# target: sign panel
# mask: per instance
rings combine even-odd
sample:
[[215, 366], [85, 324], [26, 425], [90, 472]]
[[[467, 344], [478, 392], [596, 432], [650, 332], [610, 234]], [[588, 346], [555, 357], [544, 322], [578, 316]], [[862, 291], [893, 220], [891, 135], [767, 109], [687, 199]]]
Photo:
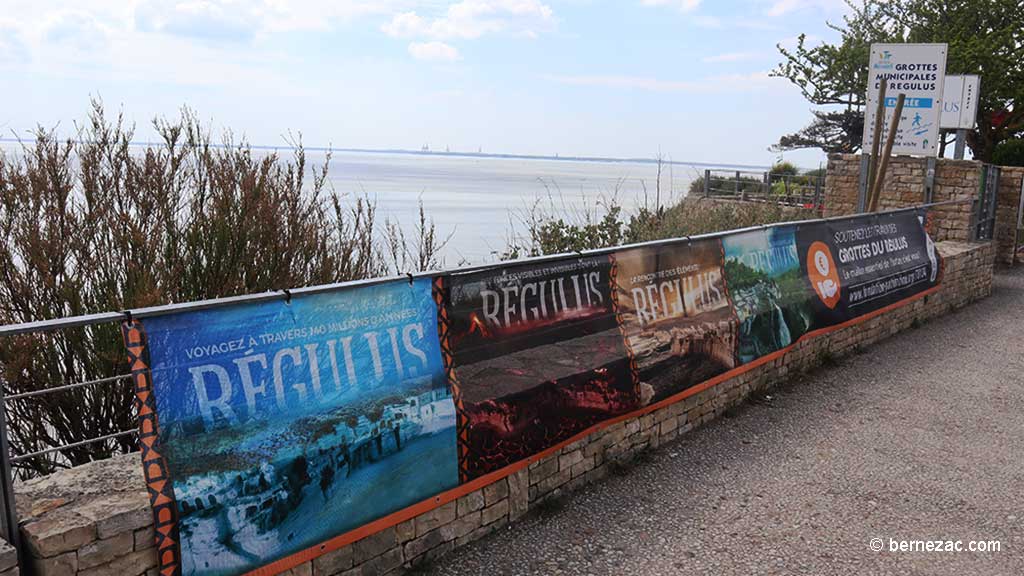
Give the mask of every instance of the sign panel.
[[455, 486], [458, 482], [454, 406], [442, 365], [430, 280], [399, 282], [277, 301], [146, 319], [152, 375], [160, 426], [160, 440], [178, 504], [182, 573], [210, 575], [240, 574], [309, 547]]
[[940, 128], [945, 129], [973, 129], [975, 126], [980, 85], [980, 77], [976, 75], [954, 75], [945, 77], [943, 93], [943, 109], [941, 117]]
[[[883, 132], [877, 137], [885, 138], [893, 121], [898, 125], [892, 153], [898, 155], [937, 156], [939, 131], [942, 107], [947, 48], [947, 44], [872, 44], [869, 62], [863, 149], [869, 151], [875, 138], [874, 129], [880, 87], [883, 81], [888, 82], [884, 111]], [[904, 107], [900, 119], [893, 119], [897, 97], [901, 92], [905, 95]]]
[[924, 229], [924, 212], [906, 211], [802, 226], [797, 233], [799, 264], [812, 289], [814, 328], [831, 326], [874, 311], [936, 285], [939, 281], [940, 265], [934, 244]]
[[617, 295], [625, 336], [636, 360], [643, 394], [653, 395], [652, 401], [659, 401], [735, 367], [737, 321], [729, 300], [728, 288], [724, 279], [722, 246], [719, 238], [692, 242], [635, 248], [615, 253]]
[[460, 392], [467, 432], [462, 441], [462, 480], [470, 480], [536, 454], [603, 420], [632, 411], [642, 403], [619, 328], [611, 286], [612, 263], [606, 255], [475, 272], [446, 278], [450, 349], [456, 386]]

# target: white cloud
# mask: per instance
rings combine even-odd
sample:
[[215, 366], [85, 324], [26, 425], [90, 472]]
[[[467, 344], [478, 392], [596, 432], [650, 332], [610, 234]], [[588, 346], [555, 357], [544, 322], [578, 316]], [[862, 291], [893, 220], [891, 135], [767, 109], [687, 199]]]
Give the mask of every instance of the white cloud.
[[349, 21], [357, 17], [375, 14], [388, 14], [401, 7], [412, 5], [411, 0], [213, 0], [181, 0], [175, 1], [143, 0], [135, 5], [134, 14], [137, 29], [197, 38], [227, 40], [247, 40], [260, 35], [274, 32], [312, 30], [328, 30], [336, 23]]
[[693, 16], [692, 20], [695, 25], [702, 28], [719, 30], [724, 29], [759, 30], [777, 30], [781, 27], [777, 24], [764, 19], [738, 18], [731, 18], [724, 20], [716, 16], [704, 14], [698, 14]]
[[390, 36], [404, 38], [422, 35], [430, 27], [426, 21], [415, 12], [404, 12], [395, 15], [391, 21], [382, 26], [382, 31]]
[[752, 52], [732, 52], [713, 55], [702, 58], [702, 62], [707, 63], [716, 63], [737, 62], [754, 60], [759, 59], [762, 55]]
[[30, 56], [29, 48], [19, 28], [15, 23], [0, 21], [0, 65], [9, 64], [22, 64], [30, 60]]
[[815, 8], [827, 12], [847, 12], [849, 7], [844, 0], [775, 0], [768, 8], [766, 12], [768, 16], [775, 17], [780, 17], [795, 12], [811, 8]]
[[276, 32], [311, 30], [330, 30], [334, 25], [369, 15], [389, 15], [401, 10], [425, 5], [434, 6], [440, 0], [133, 0], [52, 0], [45, 2], [29, 0], [4, 0], [3, 16], [11, 18], [26, 35], [38, 35], [44, 27], [61, 18], [76, 17], [81, 23], [90, 20], [101, 28], [122, 35], [135, 32], [219, 41], [244, 41]]
[[55, 44], [59, 44], [82, 51], [92, 51], [104, 48], [108, 45], [110, 29], [91, 14], [76, 10], [55, 12], [45, 19], [41, 31], [46, 42]]
[[461, 59], [458, 50], [450, 45], [439, 41], [430, 41], [428, 42], [413, 42], [409, 44], [408, 49], [409, 54], [414, 58], [418, 60], [437, 62], [452, 62]]
[[726, 90], [735, 91], [751, 91], [763, 88], [771, 79], [766, 71], [757, 73], [724, 75], [709, 77], [698, 80], [666, 80], [649, 77], [606, 75], [590, 75], [572, 76], [548, 75], [543, 77], [557, 83], [580, 86], [593, 86], [632, 89], [660, 92], [718, 92]]
[[[280, 67], [281, 56], [255, 44], [239, 51], [234, 41], [266, 32], [271, 25], [243, 9], [239, 13], [223, 10], [231, 1], [203, 1], [171, 3], [164, 6], [109, 0], [39, 2], [30, 0], [6, 0], [4, 19], [0, 28], [0, 61], [31, 66], [34, 72], [54, 77], [83, 79], [92, 84], [110, 79], [120, 82], [155, 82], [161, 84], [199, 85], [226, 85], [247, 82], [256, 85], [278, 85], [293, 89], [272, 70]], [[197, 22], [205, 18], [214, 19], [201, 30], [182, 30], [190, 18]], [[255, 31], [240, 31], [242, 21], [251, 23]], [[209, 41], [196, 42], [197, 36]], [[265, 7], [271, 3], [266, 0], [260, 6]]]
[[136, 5], [134, 16], [134, 24], [137, 29], [144, 32], [155, 32], [188, 37], [227, 40], [249, 40], [260, 30], [259, 19], [252, 9], [246, 9], [242, 6], [233, 6], [228, 2], [207, 1], [161, 2], [157, 0], [147, 0]]
[[486, 34], [505, 32], [529, 36], [539, 29], [550, 28], [554, 24], [553, 9], [538, 0], [463, 0], [448, 6], [444, 13], [435, 17], [423, 17], [415, 10], [396, 13], [390, 21], [382, 26], [382, 30], [390, 36], [402, 38], [430, 38], [439, 40], [460, 39], [476, 39]]
[[694, 10], [702, 4], [702, 0], [642, 0], [642, 5], [647, 6], [675, 6], [684, 12], [689, 12]]

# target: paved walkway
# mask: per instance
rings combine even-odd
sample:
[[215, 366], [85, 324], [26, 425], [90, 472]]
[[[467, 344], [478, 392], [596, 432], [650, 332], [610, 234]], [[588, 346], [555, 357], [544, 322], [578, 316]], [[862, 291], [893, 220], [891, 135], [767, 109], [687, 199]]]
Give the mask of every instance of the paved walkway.
[[[993, 297], [867, 349], [865, 353], [776, 390], [769, 400], [748, 405], [647, 455], [629, 469], [541, 509], [503, 531], [448, 555], [423, 572], [434, 575], [690, 575], [804, 574], [809, 575], [1024, 575], [1024, 273], [998, 276]], [[999, 552], [889, 552], [890, 539], [910, 540], [1000, 540]], [[884, 550], [876, 553], [868, 547], [873, 538], [882, 538]]]

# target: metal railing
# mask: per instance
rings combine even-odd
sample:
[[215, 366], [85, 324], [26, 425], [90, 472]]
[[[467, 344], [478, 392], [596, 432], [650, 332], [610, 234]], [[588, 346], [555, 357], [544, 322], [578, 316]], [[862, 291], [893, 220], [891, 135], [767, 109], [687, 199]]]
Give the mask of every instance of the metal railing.
[[972, 211], [973, 222], [971, 240], [991, 240], [995, 231], [996, 209], [997, 211], [999, 182], [1001, 174], [1001, 166], [986, 164], [981, 167], [980, 182], [978, 194], [978, 200]]
[[729, 171], [706, 169], [703, 178], [703, 191], [705, 197], [769, 203], [814, 209], [821, 211], [824, 207], [824, 175], [814, 174], [789, 174], [735, 170]]
[[[744, 231], [852, 218], [858, 215], [778, 223], [685, 237], [584, 251], [573, 254], [559, 254], [528, 258], [510, 262], [501, 262], [443, 271], [434, 271], [269, 292], [116, 312], [110, 312], [0, 326], [0, 339], [26, 335], [41, 336], [71, 329], [119, 325], [123, 322], [168, 314], [219, 308], [240, 304], [287, 300], [299, 296], [338, 291], [396, 281], [484, 271], [531, 263], [535, 264], [574, 256], [578, 257], [604, 255], [627, 248], [689, 242], [693, 240], [713, 238]], [[88, 388], [132, 385], [130, 374], [116, 374], [6, 395], [8, 384], [0, 379], [0, 489], [0, 534], [22, 553], [14, 495], [14, 466], [38, 458], [52, 457], [58, 466], [69, 467], [74, 464], [68, 459], [60, 460], [64, 451], [100, 443], [111, 443], [135, 436], [137, 429], [126, 429], [91, 437], [82, 437], [68, 443], [12, 455], [8, 434], [8, 410], [11, 402], [32, 402], [57, 394]], [[971, 200], [953, 200], [886, 211], [892, 213], [966, 202]], [[134, 403], [130, 406], [132, 422], [136, 422], [137, 413]], [[110, 452], [125, 451], [116, 444], [111, 447]]]

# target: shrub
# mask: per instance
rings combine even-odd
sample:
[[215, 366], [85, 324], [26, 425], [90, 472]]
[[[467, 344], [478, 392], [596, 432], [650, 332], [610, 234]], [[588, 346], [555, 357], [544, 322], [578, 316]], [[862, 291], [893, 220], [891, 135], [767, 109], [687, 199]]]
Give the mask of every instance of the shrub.
[[992, 158], [992, 163], [996, 165], [1005, 166], [1024, 166], [1024, 139], [1018, 138], [1003, 141], [996, 146]]
[[[329, 157], [322, 166], [309, 167], [300, 141], [291, 159], [256, 152], [226, 133], [221, 147], [213, 144], [207, 130], [188, 109], [178, 119], [153, 121], [161, 143], [132, 150], [133, 131], [120, 117], [109, 121], [100, 103], [94, 102], [85, 125], [79, 127], [76, 140], [60, 140], [53, 131], [41, 128], [18, 150], [0, 156], [0, 325], [358, 279], [437, 266], [437, 253], [443, 243], [422, 211], [415, 244], [411, 248], [397, 226], [385, 221], [381, 230], [374, 204], [363, 198], [344, 197], [331, 189], [327, 177]], [[108, 378], [127, 372], [118, 326], [107, 325], [0, 339], [0, 375], [7, 396], [78, 382]], [[126, 381], [115, 381], [6, 402], [12, 453], [23, 454], [132, 429], [136, 423], [131, 408], [134, 394]], [[38, 474], [135, 449], [135, 438], [126, 436], [18, 463], [21, 476]]]
[[626, 218], [621, 207], [614, 199], [599, 204], [599, 211], [567, 215], [535, 204], [526, 218], [522, 219], [523, 231], [514, 231], [502, 259], [563, 253], [617, 246], [623, 244], [689, 236], [786, 221], [816, 217], [814, 210], [801, 211], [771, 203], [739, 202], [725, 202], [697, 197], [684, 199], [672, 207], [651, 209], [642, 208]]
[[799, 174], [800, 170], [793, 164], [787, 161], [783, 161], [779, 160], [769, 170], [770, 174], [795, 176]]

